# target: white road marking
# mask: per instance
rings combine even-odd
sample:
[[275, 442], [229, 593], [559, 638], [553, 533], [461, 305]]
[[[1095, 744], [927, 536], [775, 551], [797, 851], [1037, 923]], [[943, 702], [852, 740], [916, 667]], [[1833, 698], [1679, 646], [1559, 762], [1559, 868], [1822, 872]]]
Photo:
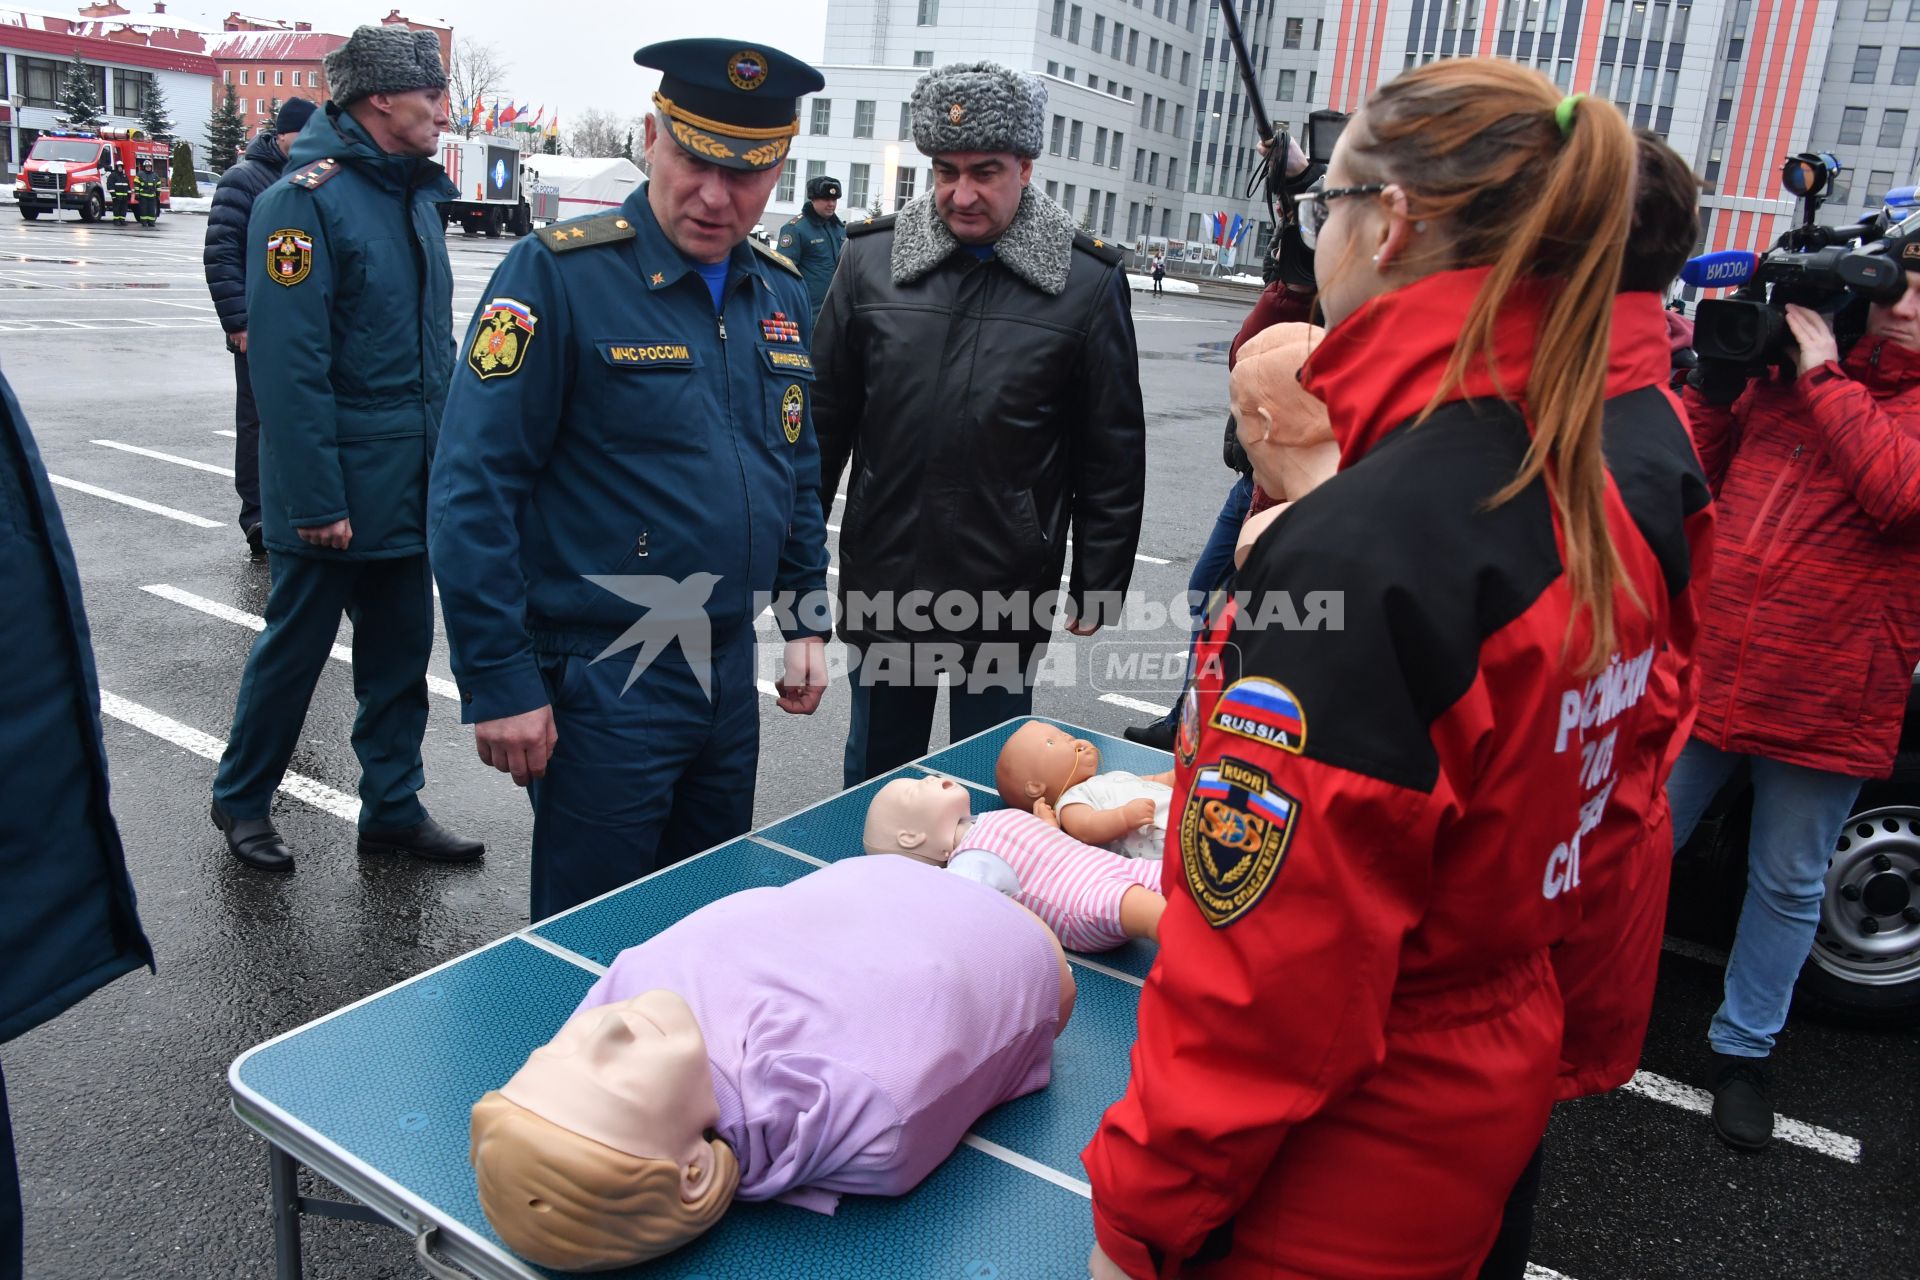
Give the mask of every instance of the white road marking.
[[[218, 762], [226, 749], [226, 742], [102, 689], [101, 706], [104, 714], [207, 759]], [[281, 792], [342, 819], [357, 822], [360, 806], [358, 799], [298, 773], [288, 772], [278, 788]]]
[[1525, 1280], [1573, 1280], [1563, 1273], [1540, 1266], [1532, 1263], [1528, 1263], [1524, 1274]]
[[173, 454], [108, 439], [93, 439], [92, 444], [232, 478], [236, 475], [233, 469], [199, 461]]
[[[143, 591], [215, 618], [245, 627], [258, 633], [265, 630], [264, 618], [167, 584], [155, 584], [142, 587]], [[455, 681], [429, 674], [426, 679], [430, 692], [452, 701], [459, 701], [459, 693]], [[336, 644], [331, 647], [329, 656], [336, 661], [352, 664], [352, 651], [346, 646]]]
[[[1859, 1164], [1861, 1158], [1861, 1144], [1858, 1139], [1801, 1121], [1776, 1116], [1773, 1131], [1774, 1138], [1849, 1163]], [[1713, 1096], [1704, 1090], [1644, 1070], [1638, 1072], [1624, 1087], [1625, 1091], [1704, 1115], [1711, 1115]]]
[[1122, 707], [1126, 709], [1157, 716], [1165, 716], [1171, 711], [1171, 707], [1150, 702], [1118, 694], [1104, 694], [1098, 699], [1102, 702]]
[[48, 478], [52, 483], [107, 500], [169, 518], [201, 528], [216, 529], [224, 527], [222, 523], [162, 505], [150, 502], [57, 475], [50, 474]]
[[230, 429], [216, 429], [211, 433], [229, 438], [237, 438], [237, 431]]

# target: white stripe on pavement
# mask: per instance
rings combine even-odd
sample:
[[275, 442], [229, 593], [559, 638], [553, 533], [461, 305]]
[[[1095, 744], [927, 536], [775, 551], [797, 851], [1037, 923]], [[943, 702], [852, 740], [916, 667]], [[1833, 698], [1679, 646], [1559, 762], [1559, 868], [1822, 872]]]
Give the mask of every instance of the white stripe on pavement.
[[1120, 694], [1104, 694], [1098, 699], [1102, 702], [1139, 712], [1159, 716], [1165, 716], [1171, 711], [1171, 707], [1154, 703]]
[[49, 474], [50, 482], [74, 490], [205, 529], [216, 529], [224, 527], [222, 523], [173, 508], [143, 500], [57, 475]]
[[216, 429], [211, 433], [229, 438], [237, 438], [237, 431], [230, 429]]
[[[1858, 1164], [1861, 1159], [1861, 1144], [1858, 1139], [1797, 1120], [1776, 1116], [1772, 1133], [1775, 1138], [1845, 1162]], [[1626, 1091], [1703, 1115], [1712, 1114], [1712, 1096], [1704, 1090], [1645, 1071], [1640, 1071], [1623, 1087]]]
[[[102, 689], [101, 706], [104, 714], [207, 759], [218, 762], [226, 749], [226, 742]], [[361, 805], [357, 799], [298, 773], [288, 772], [279, 786], [280, 791], [323, 811], [348, 821], [357, 821]]]
[[1563, 1273], [1540, 1266], [1532, 1263], [1528, 1263], [1524, 1274], [1525, 1280], [1573, 1280]]
[[236, 475], [233, 469], [202, 462], [177, 455], [108, 439], [94, 439], [92, 444], [175, 464], [232, 478]]
[[[260, 632], [266, 627], [264, 618], [166, 584], [154, 584], [141, 588], [148, 593], [195, 610], [204, 614]], [[459, 700], [457, 685], [453, 681], [429, 674], [426, 678], [430, 692], [455, 702]], [[335, 661], [352, 664], [352, 651], [345, 646], [334, 644], [329, 655]]]

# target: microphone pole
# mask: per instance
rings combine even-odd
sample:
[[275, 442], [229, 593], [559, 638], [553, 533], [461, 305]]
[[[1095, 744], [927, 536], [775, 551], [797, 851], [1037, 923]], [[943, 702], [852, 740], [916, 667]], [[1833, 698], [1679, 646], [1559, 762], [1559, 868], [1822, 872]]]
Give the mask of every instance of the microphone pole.
[[[1231, 0], [1217, 0], [1223, 24], [1237, 63], [1252, 116], [1261, 141], [1273, 142], [1274, 131], [1260, 95], [1256, 72]], [[1279, 167], [1284, 169], [1284, 155]]]

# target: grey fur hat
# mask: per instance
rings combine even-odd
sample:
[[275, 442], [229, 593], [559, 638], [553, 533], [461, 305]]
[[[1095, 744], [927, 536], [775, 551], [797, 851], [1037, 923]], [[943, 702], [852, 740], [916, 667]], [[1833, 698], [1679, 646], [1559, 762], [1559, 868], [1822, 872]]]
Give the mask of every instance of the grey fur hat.
[[324, 68], [332, 100], [342, 107], [373, 93], [392, 93], [423, 89], [445, 89], [448, 81], [441, 61], [438, 37], [431, 31], [415, 31], [396, 26], [360, 25], [347, 42], [325, 55]]
[[1038, 80], [993, 62], [952, 64], [933, 70], [915, 85], [910, 101], [913, 144], [926, 156], [958, 152], [1014, 153], [1028, 158], [1040, 155], [1044, 141], [1046, 90]]

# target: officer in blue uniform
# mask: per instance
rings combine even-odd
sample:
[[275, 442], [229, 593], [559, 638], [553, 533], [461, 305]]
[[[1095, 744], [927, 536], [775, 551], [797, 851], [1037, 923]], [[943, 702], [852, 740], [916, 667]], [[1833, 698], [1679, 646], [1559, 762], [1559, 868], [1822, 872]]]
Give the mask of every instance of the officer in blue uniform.
[[777, 245], [779, 251], [799, 267], [809, 293], [813, 318], [817, 321], [845, 243], [846, 227], [836, 212], [841, 190], [838, 180], [824, 174], [809, 179], [806, 188], [807, 205], [783, 227]]
[[293, 858], [270, 820], [269, 806], [296, 749], [303, 720], [345, 612], [353, 622], [353, 681], [358, 707], [351, 742], [361, 766], [358, 850], [363, 854], [406, 853], [434, 861], [463, 862], [482, 857], [482, 843], [456, 836], [430, 818], [416, 796], [423, 783], [421, 748], [428, 712], [426, 673], [433, 638], [432, 583], [426, 558], [425, 484], [454, 353], [447, 330], [452, 284], [439, 204], [458, 193], [433, 158], [448, 122], [445, 78], [433, 33], [365, 25], [325, 59], [332, 99], [293, 142], [285, 175], [256, 199], [249, 224], [249, 354], [262, 429], [260, 464], [264, 538], [273, 576], [264, 631], [253, 647], [240, 685], [230, 738], [214, 781], [212, 815], [235, 858], [264, 870], [292, 871]]
[[783, 710], [810, 715], [825, 687], [825, 530], [819, 499], [806, 288], [789, 260], [751, 240], [797, 128], [797, 99], [825, 83], [809, 65], [751, 40], [687, 39], [644, 47], [634, 61], [664, 72], [643, 136], [651, 178], [617, 210], [558, 223], [514, 247], [494, 274], [460, 350], [429, 488], [429, 535], [455, 673], [481, 758], [529, 788], [534, 808], [531, 916], [539, 920], [750, 829], [760, 727], [753, 622], [767, 592], [796, 592], [807, 604], [777, 616], [786, 641], [777, 689]]

